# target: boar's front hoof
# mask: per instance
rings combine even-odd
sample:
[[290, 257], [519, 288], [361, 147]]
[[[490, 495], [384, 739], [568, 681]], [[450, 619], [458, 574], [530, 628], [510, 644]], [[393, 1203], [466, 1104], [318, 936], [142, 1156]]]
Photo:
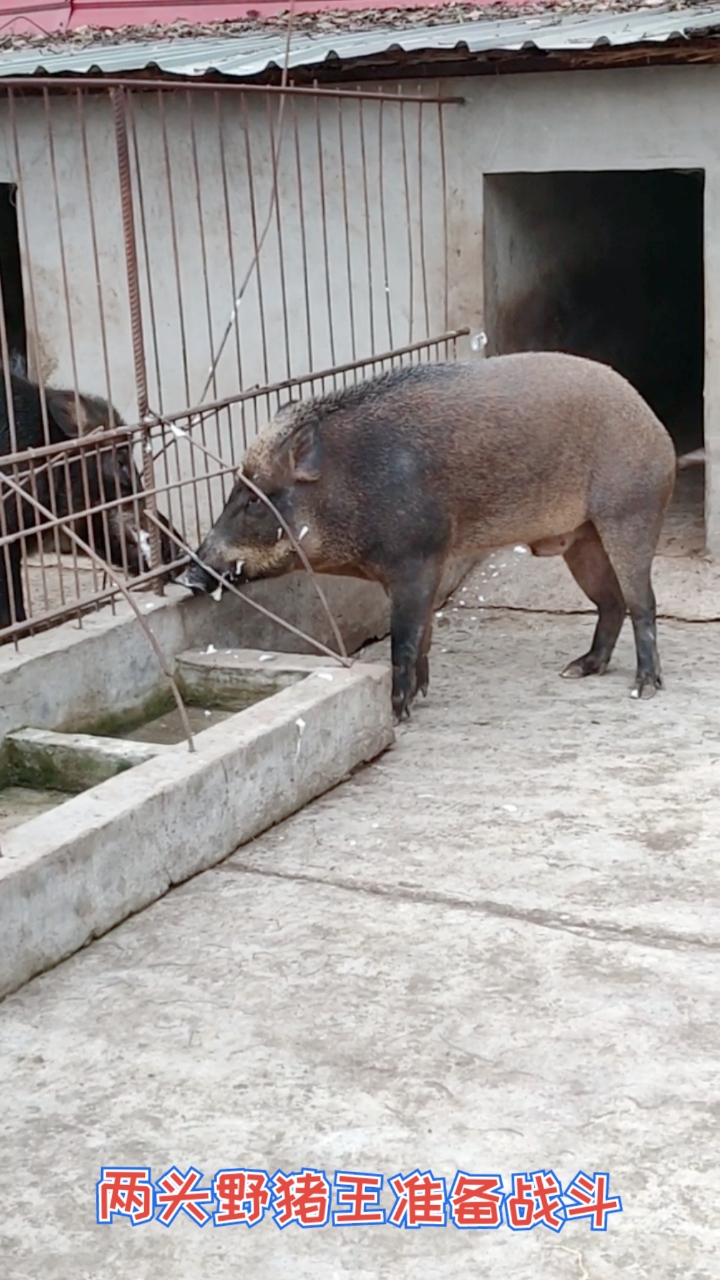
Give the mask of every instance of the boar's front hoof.
[[595, 674], [601, 675], [607, 670], [608, 660], [602, 658], [596, 654], [589, 652], [568, 664], [561, 673], [562, 678], [573, 679]]
[[392, 706], [395, 719], [398, 724], [405, 718], [410, 719], [410, 704], [416, 691], [416, 683], [409, 670], [404, 668], [394, 668], [393, 673], [392, 696]]
[[659, 672], [646, 672], [639, 673], [632, 688], [630, 696], [636, 699], [653, 697], [657, 691], [663, 687], [662, 679]]
[[409, 720], [411, 718], [410, 705], [410, 701], [393, 695], [392, 702], [394, 720], [396, 724], [400, 724], [405, 719]]

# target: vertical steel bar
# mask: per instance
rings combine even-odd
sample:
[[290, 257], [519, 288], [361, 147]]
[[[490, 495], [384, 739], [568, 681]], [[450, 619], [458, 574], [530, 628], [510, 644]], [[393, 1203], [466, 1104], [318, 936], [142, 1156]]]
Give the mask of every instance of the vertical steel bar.
[[381, 99], [378, 108], [378, 129], [379, 133], [378, 142], [379, 188], [381, 224], [385, 296], [389, 346], [394, 347], [389, 275], [389, 270], [385, 208], [384, 181], [384, 139], [383, 135], [384, 103]]
[[254, 184], [252, 155], [248, 123], [246, 98], [244, 92], [241, 96], [241, 111], [245, 143], [248, 189], [250, 200], [251, 219], [253, 240], [253, 246], [257, 270], [257, 285], [261, 340], [262, 344], [264, 382], [269, 382], [269, 372], [267, 338], [264, 307], [257, 218]]
[[[152, 345], [156, 395], [159, 412], [163, 412], [164, 394], [151, 260], [144, 192], [141, 153], [135, 107], [135, 98], [131, 91], [125, 98], [125, 117], [132, 140], [133, 164], [131, 186], [136, 196], [143, 256], [148, 312]], [[156, 512], [157, 502], [156, 490], [158, 478], [154, 472], [154, 458], [147, 446], [151, 444], [152, 432], [148, 431], [141, 446], [140, 464], [145, 487], [153, 487], [146, 500], [148, 511]], [[151, 519], [149, 536], [152, 568], [156, 542], [158, 563], [163, 559], [157, 523]], [[167, 480], [169, 474], [170, 460], [166, 450], [163, 459], [163, 469]], [[140, 528], [138, 498], [133, 501], [134, 518]], [[163, 594], [162, 583], [154, 586]], [[142, 562], [142, 548], [137, 549]]]
[[[8, 500], [4, 497], [0, 505], [0, 542], [2, 550], [3, 563], [8, 600], [10, 620], [10, 625], [15, 626], [18, 621], [13, 588], [12, 567], [12, 554], [13, 532], [10, 527], [11, 519], [11, 513], [8, 509]], [[14, 504], [18, 517], [18, 527], [22, 527], [22, 522], [19, 511], [20, 502], [16, 494]]]
[[125, 252], [128, 299], [131, 326], [135, 377], [139, 416], [142, 421], [148, 413], [148, 395], [141, 301], [140, 296], [132, 184], [130, 166], [124, 90], [114, 89], [112, 95]]
[[271, 199], [274, 203], [278, 245], [278, 261], [281, 291], [283, 329], [285, 345], [285, 360], [286, 374], [287, 378], [292, 377], [289, 330], [289, 321], [282, 228], [279, 181], [277, 158], [279, 151], [275, 144], [275, 135], [272, 118], [272, 98], [269, 94], [266, 102], [270, 143], [270, 153], [273, 158]]
[[[110, 542], [109, 514], [105, 504], [106, 497], [102, 465], [102, 451], [99, 446], [96, 457], [100, 480], [100, 484], [103, 507], [101, 515], [102, 527], [102, 533], [105, 548], [109, 548]], [[92, 523], [89, 524], [87, 540], [93, 551], [97, 554]], [[127, 549], [126, 544], [123, 540], [122, 547], [123, 568], [127, 573]], [[114, 469], [114, 474], [117, 474], [117, 455], [116, 450], [117, 446], [113, 443], [112, 450]], [[98, 567], [95, 562], [91, 560], [95, 587], [97, 587]], [[101, 557], [105, 559], [109, 557]]]
[[[190, 403], [190, 370], [188, 370], [186, 328], [184, 328], [184, 312], [181, 271], [179, 263], [179, 250], [176, 211], [176, 197], [174, 197], [172, 164], [170, 162], [170, 151], [168, 139], [168, 123], [165, 114], [165, 96], [163, 91], [158, 90], [158, 106], [163, 144], [163, 153], [168, 192], [168, 205], [170, 225], [170, 243], [172, 241], [174, 273], [176, 277], [177, 310], [179, 331], [181, 338], [183, 380], [186, 403]], [[199, 479], [193, 471], [190, 484], [195, 512], [199, 512]]]
[[346, 253], [349, 316], [352, 360], [357, 360], [356, 334], [353, 298], [354, 294], [352, 275], [352, 262], [347, 185], [343, 117], [343, 103], [340, 98], [337, 104], [338, 110], [339, 149], [342, 187]]
[[[445, 333], [449, 331], [449, 245], [448, 220], [447, 176], [444, 125], [443, 104], [438, 102], [438, 121], [441, 174], [441, 189], [443, 225], [444, 297], [444, 308], [443, 312]], [[438, 93], [441, 88], [438, 81]]]
[[[205, 229], [202, 202], [202, 189], [199, 166], [194, 111], [192, 105], [192, 91], [189, 90], [186, 95], [190, 125], [190, 133], [199, 234], [208, 336], [208, 347], [211, 365], [209, 373], [214, 399], [218, 398], [216, 362], [214, 358], [214, 348], [212, 310]], [[201, 417], [199, 429], [202, 442], [207, 448], [206, 419]], [[206, 489], [208, 508], [212, 509], [212, 495], [210, 478], [206, 478]]]
[[[74, 333], [68, 274], [68, 265], [60, 202], [60, 185], [58, 181], [58, 167], [55, 160], [55, 141], [50, 110], [50, 96], [45, 87], [42, 93], [45, 111], [45, 124], [47, 136], [47, 152], [50, 158], [50, 173], [55, 205], [55, 218], [58, 225], [58, 244], [60, 252], [60, 269], [68, 327], [68, 344], [73, 375], [74, 404], [76, 404], [76, 418], [79, 434], [82, 420], [77, 367], [76, 348], [74, 341]], [[49, 469], [51, 507], [56, 514], [56, 492], [53, 480], [53, 471]], [[79, 572], [78, 574], [77, 552], [73, 559], [73, 573], [77, 596], [79, 593]], [[45, 574], [45, 554], [40, 543], [41, 572]], [[59, 556], [58, 578], [64, 577]], [[26, 539], [23, 534], [23, 553], [26, 548]], [[90, 502], [86, 487], [86, 503]], [[68, 494], [70, 494], [68, 470]], [[55, 538], [57, 545], [60, 538]], [[50, 441], [50, 432], [47, 437]]]
[[364, 107], [363, 100], [359, 98], [358, 103], [361, 149], [362, 179], [364, 201], [368, 279], [369, 334], [370, 338], [370, 350], [375, 351], [374, 299], [371, 236], [370, 211], [369, 203], [367, 161], [365, 141], [364, 118]]
[[296, 101], [293, 97], [291, 101], [292, 107], [295, 147], [298, 200], [298, 205], [300, 224], [305, 304], [306, 336], [309, 368], [313, 368], [313, 347], [311, 310], [309, 282], [307, 240], [306, 231], [302, 174], [302, 164]]
[[[232, 227], [225, 147], [225, 137], [221, 95], [216, 92], [214, 96], [218, 133], [220, 166], [222, 183], [228, 260], [230, 269], [231, 294], [234, 314], [235, 312], [237, 293], [237, 277], [232, 238]], [[235, 314], [234, 326], [238, 380], [238, 385], [241, 390], [244, 386], [239, 315]]]
[[181, 354], [186, 400], [186, 404], [191, 404], [187, 341], [185, 325], [185, 313], [180, 265], [180, 256], [175, 201], [165, 108], [165, 94], [159, 90], [158, 99], [162, 138], [165, 174], [167, 186], [170, 229], [174, 268], [181, 346]]
[[[225, 230], [227, 245], [227, 259], [229, 263], [233, 325], [238, 387], [242, 389], [244, 385], [243, 365], [241, 345], [241, 331], [237, 285], [237, 276], [233, 243], [232, 226], [225, 145], [225, 123], [228, 115], [223, 112], [221, 95], [217, 91], [213, 95], [217, 128], [220, 169], [222, 186]], [[229, 409], [222, 419], [219, 414], [216, 418], [217, 451], [222, 454], [223, 448], [229, 446], [231, 459], [235, 465], [236, 452], [231, 411]], [[221, 422], [227, 443], [224, 447], [221, 433]]]
[[[202, 270], [209, 350], [211, 362], [213, 358], [213, 331], [212, 308], [210, 292], [210, 274], [208, 267], [207, 248], [203, 210], [202, 189], [200, 174], [192, 90], [187, 90], [185, 95], [187, 103], [193, 172], [195, 184], [195, 201], [198, 223], [200, 251]], [[213, 392], [213, 400], [218, 398], [216, 367], [212, 366], [210, 370], [210, 382]]]
[[78, 88], [77, 99], [80, 139], [81, 143], [90, 226], [92, 249], [101, 343], [104, 367], [107, 399], [111, 405], [113, 401], [107, 337], [105, 321], [105, 310], [101, 274], [96, 222], [88, 147], [84, 104], [86, 96], [82, 89]]
[[68, 342], [72, 369], [77, 419], [80, 422], [79, 382], [78, 378], [72, 312], [70, 302], [70, 292], [63, 224], [56, 164], [53, 129], [52, 125], [48, 88], [43, 88], [43, 95], [53, 192], [57, 225], [60, 260], [68, 334]]
[[152, 340], [155, 381], [155, 402], [161, 414], [164, 408], [164, 401], [153, 282], [142, 172], [141, 155], [135, 109], [135, 96], [131, 93], [125, 97], [126, 119], [132, 139], [134, 166], [134, 177], [131, 184], [136, 194], [143, 254], [148, 311]]
[[330, 271], [325, 181], [322, 130], [319, 99], [315, 98], [315, 106], [318, 156], [318, 165], [323, 245], [325, 276], [325, 283], [331, 363], [336, 364], [336, 356]]
[[[62, 469], [63, 474], [62, 483], [58, 487], [63, 488], [70, 496], [72, 489], [69, 453], [63, 452], [58, 459], [58, 470]], [[71, 550], [73, 574], [77, 596], [78, 591], [79, 569], [76, 544], [72, 544]], [[60, 569], [58, 575], [60, 582], [61, 598], [64, 599], [63, 589], [64, 585], [62, 570]], [[56, 485], [52, 475], [52, 464], [49, 471], [51, 491], [55, 493]]]
[[243, 446], [244, 450], [247, 449], [248, 443], [248, 438], [246, 414], [246, 405], [243, 401], [240, 406], [241, 424], [241, 428], [243, 440]]
[[413, 243], [413, 215], [411, 215], [410, 188], [410, 178], [407, 172], [407, 140], [405, 130], [405, 102], [400, 103], [400, 132], [402, 147], [402, 175], [405, 185], [405, 222], [407, 229], [407, 292], [409, 296], [407, 303], [407, 315], [409, 315], [409, 324], [407, 324], [407, 344], [413, 342], [413, 328], [415, 317], [415, 253]]
[[[73, 374], [74, 403], [76, 403], [76, 419], [78, 426], [78, 435], [81, 430], [81, 403], [79, 403], [79, 386], [72, 309], [70, 305], [70, 296], [67, 255], [65, 255], [65, 239], [63, 231], [63, 216], [60, 205], [60, 188], [58, 180], [58, 167], [55, 162], [55, 141], [50, 111], [50, 96], [45, 87], [42, 93], [45, 109], [45, 121], [50, 160], [50, 170], [55, 200], [55, 217], [58, 224], [58, 241], [60, 253], [60, 273], [63, 280], [63, 289], [65, 308], [68, 324], [68, 344]], [[78, 565], [76, 556], [73, 565], [76, 595], [79, 595]], [[42, 572], [45, 572], [45, 564], [44, 553], [41, 549]], [[23, 535], [23, 552], [28, 548]], [[55, 486], [50, 484], [50, 492], [55, 494]], [[63, 578], [63, 572], [59, 566], [58, 576]]]
[[32, 265], [32, 257], [24, 196], [23, 172], [20, 152], [17, 123], [15, 111], [15, 94], [11, 88], [8, 93], [17, 185], [16, 199], [20, 214], [20, 222], [22, 229], [22, 244], [24, 272], [27, 282], [31, 324], [31, 339], [35, 357], [34, 364], [35, 377], [39, 387], [42, 423], [45, 443], [50, 444], [49, 424], [46, 398], [43, 382], [43, 372], [40, 345], [40, 333]]
[[4, 388], [11, 452], [17, 452], [18, 446], [16, 428], [14, 399], [12, 389], [9, 345], [8, 344], [4, 294], [1, 275], [0, 274], [0, 349], [2, 357], [2, 364]]
[[[28, 536], [25, 530], [25, 513], [24, 506], [16, 493], [15, 501], [18, 535], [17, 541], [23, 568], [23, 588], [27, 617], [31, 620], [35, 611], [31, 582], [28, 551]], [[45, 603], [45, 608], [49, 608], [49, 598], [47, 582], [47, 569], [44, 552], [44, 539], [41, 534], [37, 540], [38, 555], [41, 581], [41, 588]], [[30, 489], [32, 495], [37, 496], [37, 474], [34, 460], [28, 459], [27, 472], [23, 474], [23, 487]], [[64, 584], [59, 566], [58, 569], [61, 604], [64, 604]], [[12, 468], [15, 479], [19, 478], [19, 468], [16, 463]], [[30, 513], [30, 528], [36, 522]]]
[[[125, 91], [113, 89], [112, 93], [125, 250], [127, 280], [137, 395], [140, 420], [146, 420], [149, 411], [146, 366], [138, 267], [132, 183], [129, 154]], [[152, 518], [156, 513], [154, 463], [149, 428], [142, 434], [142, 471], [147, 507], [151, 517], [149, 536], [151, 570], [158, 568], [162, 561], [159, 528]], [[161, 594], [163, 589], [159, 579], [152, 586]]]
[[423, 182], [423, 103], [419, 100], [418, 105], [418, 160], [419, 230], [421, 267], [425, 314], [425, 334], [428, 338], [431, 332], [430, 325], [425, 244], [424, 203]]
[[[80, 474], [82, 486], [82, 497], [80, 503], [80, 511], [88, 511], [93, 504], [91, 495], [88, 468], [88, 453], [87, 449], [81, 449], [72, 466], [68, 461], [65, 487], [68, 497], [69, 513], [75, 513], [75, 487], [73, 483], [73, 472]], [[105, 501], [105, 491], [100, 452], [98, 448], [95, 457], [101, 501]], [[75, 576], [76, 599], [81, 597], [79, 582], [80, 567], [77, 561], [77, 548], [73, 545], [73, 561]], [[96, 552], [93, 522], [91, 516], [87, 522], [88, 542]], [[62, 579], [62, 569], [60, 575]]]

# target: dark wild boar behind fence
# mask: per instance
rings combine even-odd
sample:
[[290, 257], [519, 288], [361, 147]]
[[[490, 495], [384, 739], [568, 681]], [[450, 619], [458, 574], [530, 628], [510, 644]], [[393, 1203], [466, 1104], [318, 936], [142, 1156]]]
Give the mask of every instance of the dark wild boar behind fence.
[[444, 118], [461, 100], [435, 95], [219, 84], [34, 77], [5, 83], [0, 94], [0, 462], [0, 643], [118, 597], [117, 584], [63, 532], [70, 527], [131, 586], [159, 588], [184, 560], [183, 545], [197, 546], [221, 510], [248, 442], [286, 400], [329, 391], [403, 362], [452, 358], [462, 330], [450, 325], [448, 215]]

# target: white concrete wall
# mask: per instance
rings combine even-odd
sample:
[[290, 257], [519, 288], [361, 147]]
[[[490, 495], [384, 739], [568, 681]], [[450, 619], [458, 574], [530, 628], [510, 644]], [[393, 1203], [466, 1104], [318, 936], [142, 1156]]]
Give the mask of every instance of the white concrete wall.
[[[279, 131], [279, 98], [252, 94], [200, 94], [135, 95], [130, 130], [131, 158], [137, 141], [135, 212], [150, 407], [167, 413], [316, 370], [362, 358], [445, 331], [445, 249], [437, 105], [343, 103], [342, 133], [337, 99], [287, 98]], [[110, 100], [97, 93], [86, 101], [83, 133], [76, 98], [52, 96], [49, 117], [41, 98], [17, 104], [17, 154], [8, 112], [0, 110], [0, 180], [20, 184], [19, 225], [27, 301], [31, 371], [51, 382], [109, 395], [126, 421], [138, 421], [115, 137]], [[246, 441], [278, 406], [276, 400], [223, 414], [206, 428], [205, 443], [231, 462], [240, 460]], [[208, 372], [246, 280], [234, 325], [207, 391]], [[170, 458], [170, 476], [206, 465], [186, 451]], [[197, 501], [208, 523], [210, 487], [186, 493], [186, 515]], [[272, 140], [280, 137], [277, 202], [273, 205]], [[254, 271], [255, 243], [271, 213], [270, 224]], [[91, 204], [96, 218], [97, 271], [93, 246]], [[57, 178], [58, 204], [54, 197], [53, 162]]]
[[[410, 278], [413, 283], [413, 338], [445, 329], [445, 274], [437, 108], [425, 107], [424, 231], [428, 289], [427, 315], [420, 273], [417, 110], [405, 108], [410, 217], [410, 248], [399, 113], [395, 107], [382, 111], [387, 279], [382, 245], [377, 106], [365, 107], [372, 292], [368, 288], [368, 259], [357, 106], [344, 107], [351, 279], [348, 283], [337, 103], [330, 99], [319, 102], [294, 100], [286, 109], [280, 172], [280, 198], [288, 338], [286, 342], [276, 223], [271, 226], [261, 257], [265, 304], [266, 362], [256, 277], [242, 300], [239, 326], [242, 381], [246, 387], [353, 358], [349, 300], [354, 306], [356, 356], [406, 342], [410, 336]], [[444, 82], [446, 90], [466, 96], [465, 106], [445, 108], [449, 247], [449, 326], [483, 327], [483, 178], [486, 173], [679, 167], [705, 169], [706, 363], [706, 441], [708, 449], [708, 543], [720, 551], [720, 146], [715, 107], [720, 81], [720, 67], [669, 67], [613, 71], [468, 78]], [[157, 320], [157, 355], [152, 337], [147, 287], [143, 295], [151, 401], [170, 411], [200, 397], [214, 347], [233, 309], [229, 244], [239, 282], [253, 259], [244, 120], [237, 98], [224, 97], [219, 126], [212, 94], [194, 103], [208, 274], [203, 270], [187, 99], [166, 99], [167, 138], [172, 162], [181, 271], [181, 299], [176, 288], [162, 139], [155, 96], [141, 100], [136, 111], [150, 266]], [[28, 227], [26, 263], [32, 266], [42, 373], [59, 383], [73, 380], [43, 104], [31, 101], [19, 106], [20, 174], [5, 117], [0, 120], [0, 180], [20, 181]], [[105, 380], [76, 103], [53, 96], [52, 119], [63, 216], [71, 317], [79, 384], [102, 392]], [[122, 413], [133, 416], [134, 388], [113, 130], [109, 106], [98, 99], [88, 109], [88, 150], [100, 176], [95, 186], [103, 293], [113, 398]], [[246, 95], [246, 107], [259, 224], [265, 222], [271, 191], [267, 106], [263, 98]], [[224, 352], [212, 394], [229, 395], [239, 386], [237, 346], [232, 338]], [[322, 119], [328, 258], [326, 277], [317, 135], [317, 118]], [[295, 134], [298, 121], [309, 282], [305, 289]], [[229, 242], [218, 162], [220, 133], [226, 153], [231, 221]], [[242, 423], [236, 414], [230, 428], [223, 424], [218, 440], [242, 453]], [[328, 278], [334, 343], [331, 347], [327, 289]], [[251, 416], [244, 426], [250, 435], [256, 427]], [[185, 321], [184, 349], [179, 314]]]
[[[373, 354], [441, 330], [444, 325], [444, 258], [438, 168], [437, 107], [423, 108], [424, 189], [422, 202], [427, 268], [427, 306], [420, 265], [420, 205], [417, 108], [364, 103], [351, 103], [342, 108], [348, 219], [346, 230], [337, 100], [287, 99], [282, 126], [277, 205], [260, 256], [260, 273], [253, 271], [238, 311], [238, 344], [233, 330], [206, 398], [230, 396], [242, 385], [249, 387]], [[144, 216], [137, 198], [135, 206], [151, 404], [169, 413], [200, 401], [211, 360], [233, 311], [234, 298], [254, 259], [250, 182], [254, 189], [258, 235], [266, 223], [272, 195], [271, 133], [278, 137], [278, 100], [255, 94], [218, 96], [204, 94], [163, 94], [161, 111], [156, 94], [136, 95], [134, 105]], [[30, 100], [17, 107], [20, 141], [20, 175], [5, 115], [0, 133], [0, 181], [20, 181], [28, 233], [25, 260], [33, 279], [43, 372], [58, 381], [72, 380], [73, 368], [46, 118], [42, 101]], [[102, 388], [105, 380], [82, 139], [75, 99], [52, 98], [51, 117], [76, 363], [83, 387]], [[116, 153], [110, 103], [97, 95], [86, 103], [86, 131], [99, 245], [99, 263], [113, 396], [121, 412], [133, 417], [134, 393]], [[410, 221], [409, 232], [401, 147], [405, 125]], [[229, 227], [223, 191], [221, 144], [226, 163]], [[364, 142], [367, 180], [367, 215], [361, 158]], [[318, 124], [322, 131], [322, 176], [318, 158]], [[179, 268], [175, 270], [172, 199]], [[169, 156], [170, 184], [164, 157], [165, 137]], [[197, 143], [197, 182], [192, 129]]]

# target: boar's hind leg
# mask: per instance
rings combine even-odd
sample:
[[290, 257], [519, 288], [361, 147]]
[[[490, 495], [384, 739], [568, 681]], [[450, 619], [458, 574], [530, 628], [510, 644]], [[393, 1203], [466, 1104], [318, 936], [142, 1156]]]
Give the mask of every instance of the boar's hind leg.
[[656, 610], [654, 594], [651, 583], [651, 566], [658, 539], [664, 511], [660, 511], [659, 520], [653, 514], [639, 510], [628, 516], [616, 519], [602, 518], [597, 521], [598, 532], [616, 575], [633, 624], [637, 658], [636, 678], [632, 691], [634, 697], [652, 696], [662, 685], [656, 635]]
[[432, 611], [435, 594], [440, 580], [441, 566], [433, 560], [414, 560], [403, 565], [400, 572], [390, 580], [388, 588], [391, 601], [391, 636], [393, 675], [392, 694], [393, 709], [398, 720], [409, 713], [409, 705], [417, 690], [427, 691], [429, 679], [428, 654], [431, 637]]
[[432, 637], [432, 611], [429, 611], [420, 644], [416, 667], [417, 687], [424, 697], [428, 694], [429, 683], [429, 666], [428, 655], [431, 647]]
[[567, 666], [561, 674], [567, 678], [582, 677], [592, 674], [603, 674], [607, 668], [625, 617], [626, 605], [614, 570], [593, 525], [587, 524], [565, 555], [565, 561], [579, 586], [598, 608], [598, 621], [590, 650]]

